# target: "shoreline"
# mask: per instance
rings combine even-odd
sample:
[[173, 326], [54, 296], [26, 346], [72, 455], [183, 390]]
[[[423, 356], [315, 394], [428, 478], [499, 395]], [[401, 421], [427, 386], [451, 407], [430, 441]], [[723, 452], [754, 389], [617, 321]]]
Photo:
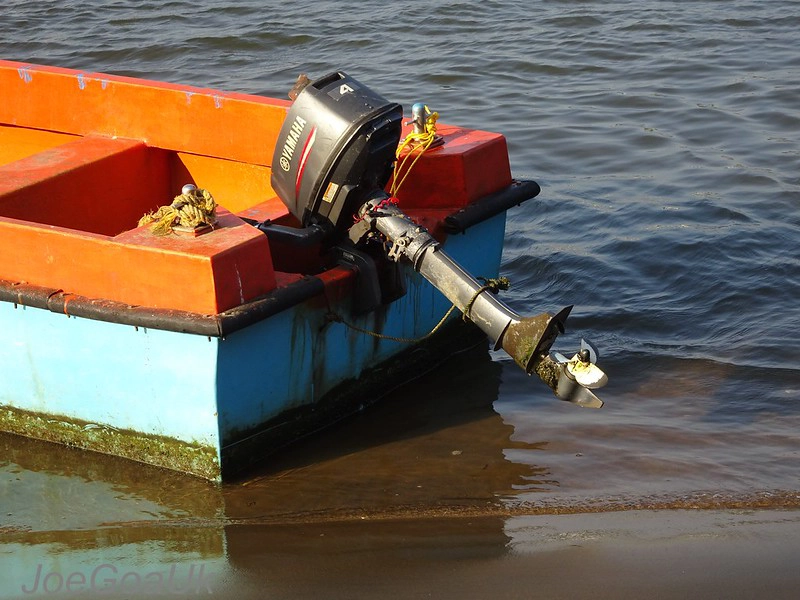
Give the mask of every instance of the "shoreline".
[[550, 497], [537, 502], [529, 502], [517, 500], [504, 500], [498, 503], [496, 498], [462, 504], [446, 503], [439, 505], [402, 505], [367, 508], [332, 508], [294, 513], [228, 516], [224, 521], [225, 525], [295, 525], [356, 522], [365, 520], [376, 521], [395, 521], [490, 518], [513, 518], [531, 516], [565, 516], [645, 511], [650, 512], [691, 511], [788, 511], [800, 509], [800, 492], [785, 490], [773, 490], [743, 494], [712, 492], [699, 492], [683, 494], [678, 498], [669, 496], [645, 498], [607, 498], [568, 500]]
[[[443, 507], [364, 514], [304, 516], [305, 520], [225, 519], [205, 517], [106, 522], [60, 529], [3, 531], [3, 545], [16, 580], [6, 582], [0, 597], [32, 597], [21, 588], [31, 589], [35, 582], [83, 582], [83, 591], [100, 571], [104, 597], [174, 597], [178, 591], [196, 590], [196, 596], [244, 600], [268, 597], [351, 599], [386, 598], [548, 598], [680, 599], [689, 598], [749, 598], [794, 599], [800, 582], [800, 510], [796, 507], [779, 509], [751, 507], [719, 509], [648, 509], [561, 513], [518, 513], [489, 514]], [[154, 576], [160, 577], [158, 586], [147, 585]]]
[[220, 580], [238, 598], [256, 597], [267, 589], [277, 597], [306, 598], [323, 595], [327, 598], [606, 598], [796, 598], [800, 578], [795, 562], [800, 553], [800, 510], [749, 510], [681, 511], [632, 511], [567, 515], [536, 515], [507, 518], [445, 519], [357, 522], [276, 526], [235, 526], [226, 530], [234, 575]]

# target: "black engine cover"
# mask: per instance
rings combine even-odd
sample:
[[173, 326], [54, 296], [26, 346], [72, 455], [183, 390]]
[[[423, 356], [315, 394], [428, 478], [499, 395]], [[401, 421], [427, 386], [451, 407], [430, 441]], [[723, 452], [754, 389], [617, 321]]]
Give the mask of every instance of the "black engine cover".
[[334, 239], [351, 227], [356, 210], [368, 199], [382, 193], [390, 176], [401, 133], [403, 111], [399, 104], [389, 102], [356, 80], [341, 72], [336, 72], [308, 84], [299, 94], [290, 108], [279, 135], [272, 164], [271, 184], [273, 188], [293, 215], [305, 226], [316, 225], [324, 227]]

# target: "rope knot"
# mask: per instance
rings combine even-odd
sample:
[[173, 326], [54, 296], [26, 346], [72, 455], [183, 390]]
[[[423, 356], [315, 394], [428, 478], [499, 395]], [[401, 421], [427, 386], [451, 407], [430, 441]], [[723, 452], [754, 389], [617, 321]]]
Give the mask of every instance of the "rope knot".
[[503, 276], [496, 278], [488, 278], [478, 277], [477, 279], [484, 284], [475, 292], [467, 304], [462, 314], [462, 318], [465, 322], [470, 320], [469, 316], [471, 309], [479, 295], [485, 291], [489, 291], [494, 294], [496, 294], [502, 290], [507, 290], [510, 286], [510, 280]]
[[509, 289], [510, 285], [510, 280], [506, 277], [502, 276], [497, 278], [488, 278], [479, 277], [478, 280], [484, 283], [484, 288], [496, 295], [500, 291], [505, 291]]
[[139, 226], [153, 223], [151, 230], [153, 234], [163, 236], [173, 232], [174, 227], [179, 226], [191, 229], [203, 226], [213, 226], [216, 222], [216, 210], [217, 204], [208, 190], [187, 186], [182, 194], [176, 196], [170, 205], [161, 207], [155, 211], [144, 215], [139, 221]]
[[[424, 110], [425, 117], [423, 131], [417, 133], [413, 131], [409, 133], [399, 146], [396, 152], [397, 161], [395, 162], [390, 190], [393, 196], [397, 196], [400, 188], [419, 158], [429, 149], [441, 141], [441, 137], [436, 135], [436, 122], [439, 116], [438, 112], [433, 112], [425, 105]], [[401, 154], [407, 147], [409, 151], [401, 160]]]

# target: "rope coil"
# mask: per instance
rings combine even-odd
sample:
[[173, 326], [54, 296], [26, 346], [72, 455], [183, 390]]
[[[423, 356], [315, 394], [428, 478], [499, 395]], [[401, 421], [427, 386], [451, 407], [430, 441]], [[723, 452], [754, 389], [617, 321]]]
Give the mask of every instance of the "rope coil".
[[138, 225], [141, 226], [153, 223], [151, 230], [154, 235], [161, 236], [171, 234], [176, 226], [191, 229], [203, 226], [213, 227], [216, 222], [216, 209], [217, 205], [213, 197], [207, 190], [199, 188], [187, 189], [181, 194], [175, 197], [171, 205], [161, 207], [155, 211], [144, 215], [139, 221]]
[[[436, 139], [436, 122], [439, 116], [437, 112], [431, 112], [427, 106], [424, 107], [426, 117], [423, 131], [418, 133], [413, 131], [409, 133], [399, 146], [396, 154], [397, 160], [394, 166], [393, 179], [390, 191], [392, 196], [396, 196], [401, 186], [420, 157], [429, 149]], [[406, 148], [411, 148], [401, 161], [400, 156]], [[413, 157], [409, 165], [407, 162]]]

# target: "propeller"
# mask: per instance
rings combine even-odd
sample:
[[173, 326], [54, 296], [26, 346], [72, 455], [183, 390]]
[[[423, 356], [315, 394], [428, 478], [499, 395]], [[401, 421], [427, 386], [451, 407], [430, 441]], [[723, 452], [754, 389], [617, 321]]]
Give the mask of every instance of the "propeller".
[[554, 352], [550, 358], [558, 365], [560, 372], [556, 393], [560, 399], [572, 402], [582, 406], [600, 408], [604, 403], [590, 391], [604, 386], [608, 381], [607, 375], [595, 364], [598, 358], [598, 352], [595, 346], [582, 338], [580, 348], [570, 359], [558, 352]]

